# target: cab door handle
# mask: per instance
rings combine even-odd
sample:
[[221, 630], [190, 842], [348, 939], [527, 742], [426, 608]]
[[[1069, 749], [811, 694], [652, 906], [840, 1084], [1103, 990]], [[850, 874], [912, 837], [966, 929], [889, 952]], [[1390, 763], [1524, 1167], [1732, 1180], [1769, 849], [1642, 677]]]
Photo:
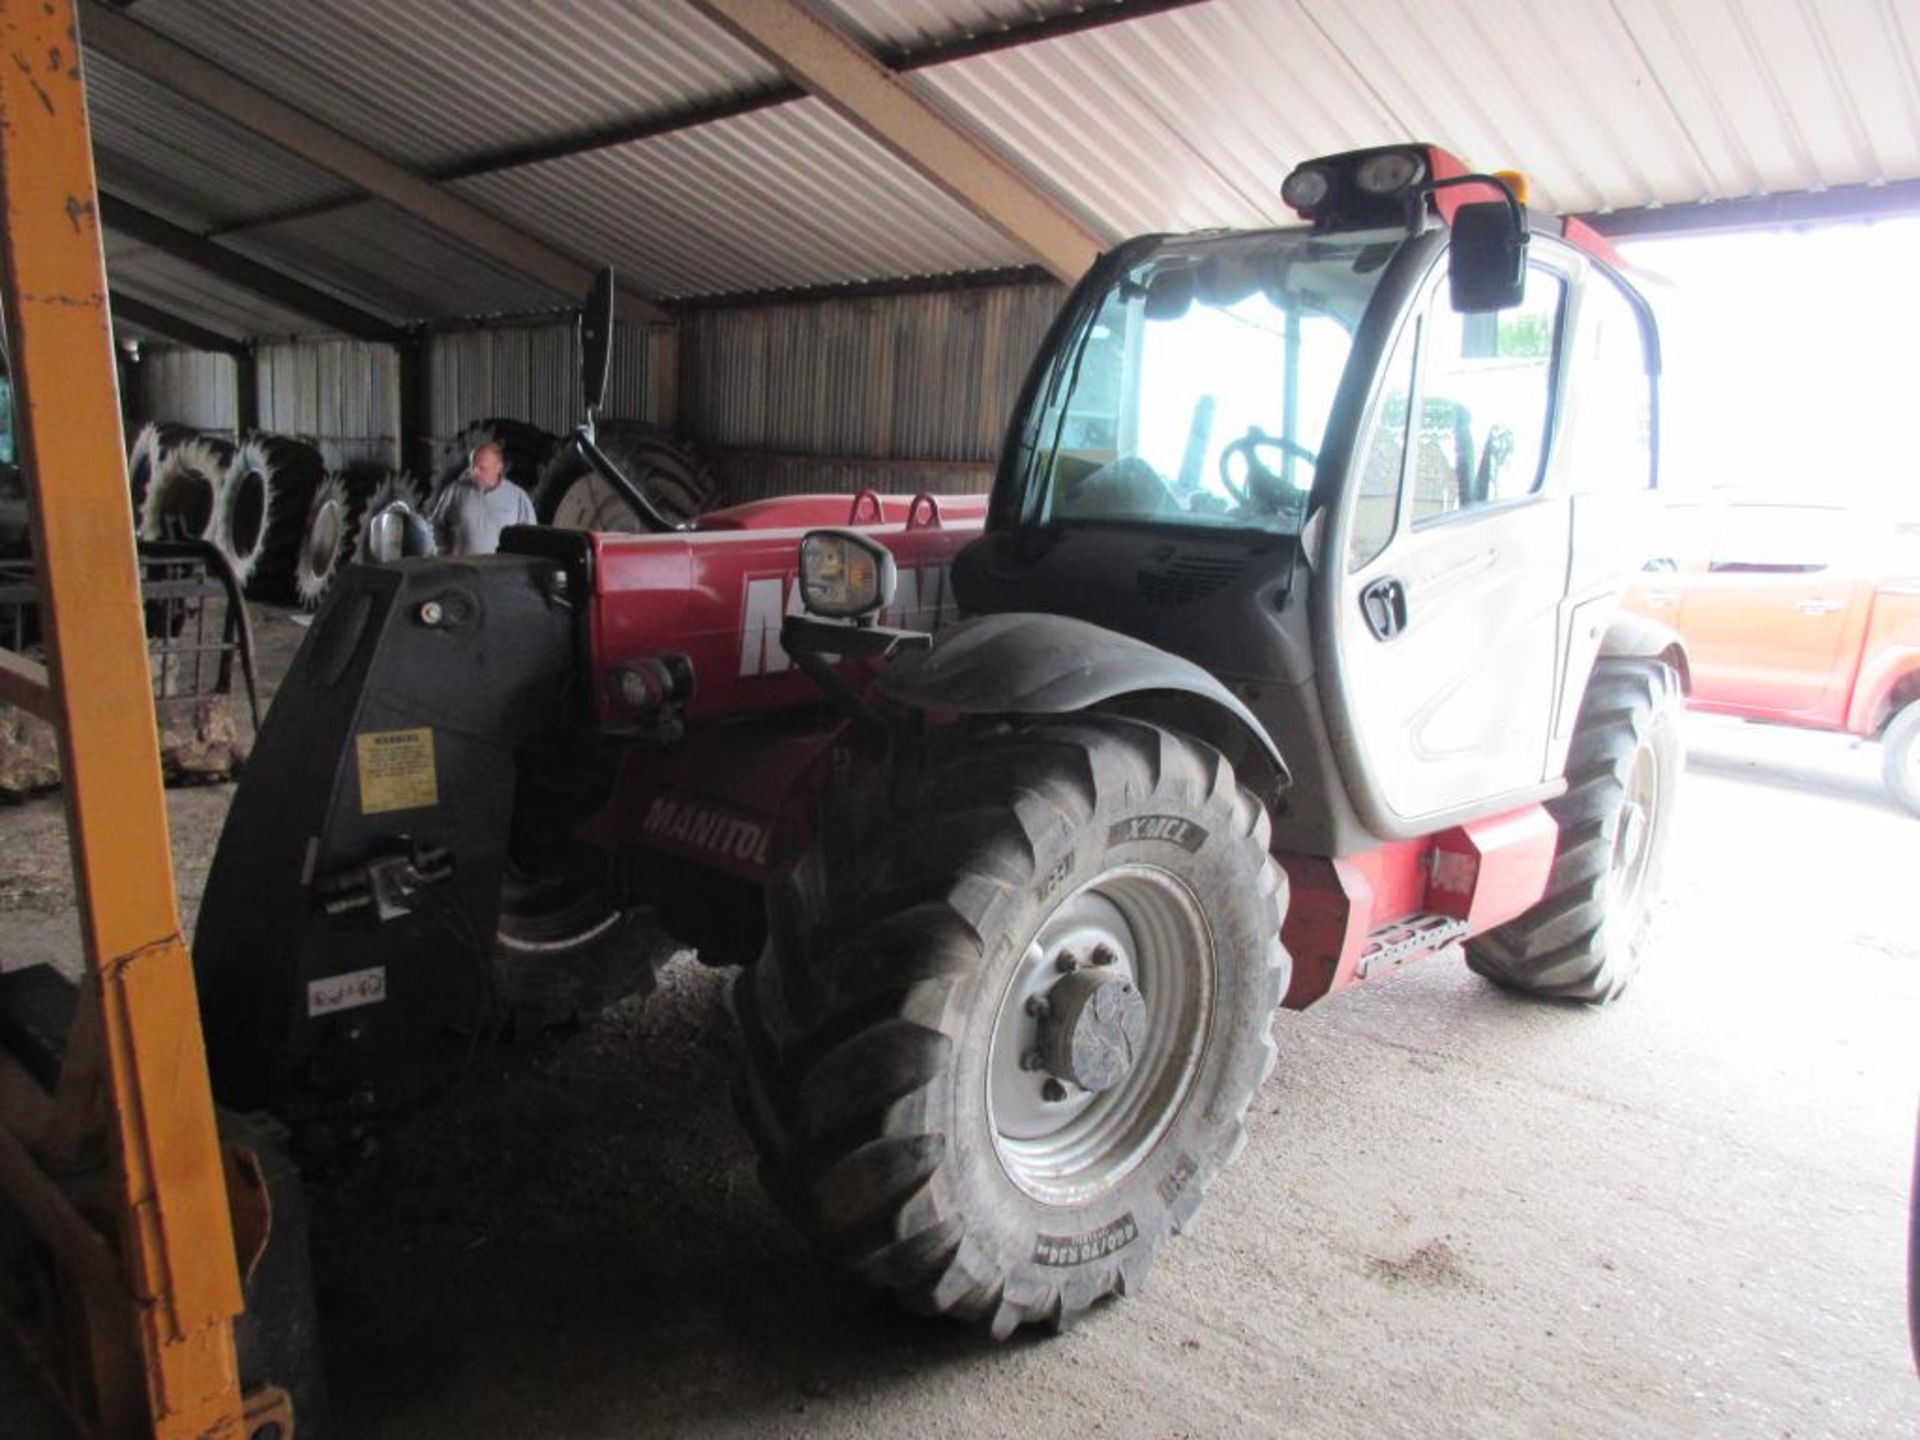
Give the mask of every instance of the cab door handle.
[[1824, 597], [1816, 597], [1803, 600], [1796, 607], [1801, 613], [1809, 615], [1821, 615], [1837, 612], [1845, 607], [1842, 601]]
[[1391, 577], [1384, 577], [1371, 583], [1360, 592], [1359, 599], [1363, 615], [1370, 630], [1377, 639], [1386, 640], [1402, 632], [1407, 626], [1407, 605], [1405, 588], [1401, 582]]

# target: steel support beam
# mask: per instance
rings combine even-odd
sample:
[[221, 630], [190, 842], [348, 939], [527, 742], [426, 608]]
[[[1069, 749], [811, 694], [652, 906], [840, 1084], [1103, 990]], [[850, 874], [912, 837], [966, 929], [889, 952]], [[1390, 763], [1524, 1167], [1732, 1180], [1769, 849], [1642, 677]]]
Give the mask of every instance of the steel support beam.
[[1920, 180], [1901, 180], [1884, 184], [1835, 186], [1819, 192], [1797, 192], [1697, 203], [1675, 204], [1592, 213], [1579, 217], [1596, 230], [1614, 240], [1688, 234], [1725, 233], [1821, 224], [1852, 223], [1920, 214]]
[[401, 338], [402, 330], [387, 320], [207, 238], [121, 198], [103, 192], [98, 196], [100, 220], [110, 230], [188, 263], [225, 282], [304, 315], [333, 330], [370, 342], [393, 343]]
[[162, 308], [116, 290], [109, 301], [112, 315], [163, 335], [169, 339], [198, 350], [241, 356], [249, 353], [246, 344], [238, 338], [214, 331]]
[[[84, 45], [200, 106], [213, 110], [302, 159], [337, 176], [570, 301], [584, 294], [593, 276], [591, 267], [516, 229], [436, 183], [401, 166], [99, 0], [80, 0]], [[674, 317], [651, 298], [623, 289], [621, 300], [623, 317], [646, 325], [672, 325]]]
[[145, 1415], [139, 1432], [163, 1440], [244, 1433], [232, 1320], [241, 1310], [240, 1281], [193, 977], [179, 921], [125, 468], [105, 272], [73, 0], [6, 1], [0, 5], [0, 285], [16, 397], [15, 411], [47, 632], [51, 689], [86, 968], [80, 1008], [96, 1018], [95, 1040], [64, 1060], [58, 1096], [97, 1128], [111, 1166], [96, 1196], [113, 1233], [100, 1233], [18, 1143], [0, 1144], [0, 1187], [31, 1221], [68, 1276], [118, 1291], [88, 1300], [90, 1350], [81, 1373], [93, 1390], [139, 1395]]
[[827, 23], [800, 0], [693, 0], [694, 5], [848, 120], [1034, 256], [1060, 279], [1073, 282], [1096, 260], [1105, 242], [1023, 174], [908, 89], [897, 75], [847, 35]]
[[[718, 100], [699, 101], [676, 109], [648, 111], [588, 130], [477, 153], [435, 170], [429, 178], [442, 182], [495, 173], [633, 144], [763, 111], [806, 98], [806, 90], [782, 79]], [[886, 68], [905, 74], [1191, 7], [1209, 0], [1101, 0], [1081, 8], [1012, 22], [997, 28], [920, 45], [889, 48], [877, 57]], [[272, 225], [336, 212], [361, 200], [359, 195], [343, 199], [332, 198], [284, 208], [218, 228], [213, 234], [243, 234]]]

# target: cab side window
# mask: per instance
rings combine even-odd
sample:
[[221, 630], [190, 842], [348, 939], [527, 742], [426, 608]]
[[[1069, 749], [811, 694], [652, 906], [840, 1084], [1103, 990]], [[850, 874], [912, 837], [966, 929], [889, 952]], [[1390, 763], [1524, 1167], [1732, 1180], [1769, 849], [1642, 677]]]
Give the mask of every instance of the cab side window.
[[1573, 493], [1597, 493], [1645, 490], [1654, 484], [1654, 396], [1647, 335], [1641, 314], [1614, 280], [1596, 270], [1583, 286], [1578, 326], [1570, 349], [1569, 395], [1572, 407], [1563, 433], [1564, 461]]
[[1419, 325], [1406, 323], [1383, 372], [1385, 378], [1368, 436], [1363, 447], [1359, 482], [1349, 540], [1348, 571], [1358, 571], [1382, 552], [1396, 529], [1414, 381], [1414, 362]]
[[1519, 306], [1498, 313], [1463, 315], [1453, 310], [1444, 286], [1435, 292], [1426, 317], [1412, 518], [1415, 526], [1482, 505], [1523, 497], [1539, 488], [1551, 411], [1557, 347], [1565, 296], [1565, 282], [1537, 265], [1529, 269], [1526, 296]]

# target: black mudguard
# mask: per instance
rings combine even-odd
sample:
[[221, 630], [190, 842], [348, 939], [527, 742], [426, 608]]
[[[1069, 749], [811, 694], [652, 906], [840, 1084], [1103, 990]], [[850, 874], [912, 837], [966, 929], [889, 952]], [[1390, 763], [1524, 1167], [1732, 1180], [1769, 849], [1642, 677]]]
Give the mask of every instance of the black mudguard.
[[456, 1072], [500, 1018], [491, 950], [514, 805], [517, 748], [565, 736], [585, 711], [573, 600], [581, 591], [558, 559], [504, 555], [357, 568], [345, 573], [317, 618], [275, 699], [222, 831], [200, 909], [193, 955], [213, 1082], [221, 1103], [241, 1110], [270, 1109], [297, 1124], [351, 1123], [411, 1102]]
[[1082, 620], [1052, 614], [1015, 612], [974, 618], [938, 632], [930, 649], [904, 654], [884, 671], [878, 687], [887, 699], [917, 709], [968, 714], [1057, 715], [1084, 710], [1128, 697], [1171, 694], [1189, 696], [1218, 709], [1266, 757], [1282, 780], [1288, 775], [1280, 750], [1263, 725], [1240, 699], [1199, 665], [1150, 644]]

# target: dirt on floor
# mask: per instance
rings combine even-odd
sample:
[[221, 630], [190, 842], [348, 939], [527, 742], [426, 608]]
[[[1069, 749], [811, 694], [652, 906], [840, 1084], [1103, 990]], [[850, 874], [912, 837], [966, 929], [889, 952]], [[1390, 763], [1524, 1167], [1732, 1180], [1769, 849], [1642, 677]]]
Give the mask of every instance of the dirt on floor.
[[[1920, 1070], [1920, 937], [1909, 894], [1920, 871], [1920, 826], [1880, 791], [1871, 747], [1720, 722], [1695, 722], [1684, 803], [1647, 970], [1624, 1001], [1600, 1011], [1527, 1003], [1491, 988], [1446, 955], [1278, 1021], [1282, 1062], [1257, 1101], [1248, 1151], [1214, 1189], [1196, 1232], [1168, 1248], [1143, 1296], [1105, 1307], [1068, 1335], [995, 1345], [947, 1324], [905, 1317], [814, 1256], [762, 1194], [729, 1098], [728, 978], [683, 954], [665, 963], [660, 990], [549, 1044], [482, 1055], [459, 1094], [388, 1132], [375, 1152], [315, 1194], [316, 1265], [338, 1437], [515, 1437], [1007, 1436], [1920, 1436], [1920, 1396], [1904, 1326], [1906, 1208]], [[1, 813], [0, 907], [8, 963], [74, 953], [57, 805], [39, 800]], [[230, 787], [170, 794], [184, 908], [196, 904]]]

